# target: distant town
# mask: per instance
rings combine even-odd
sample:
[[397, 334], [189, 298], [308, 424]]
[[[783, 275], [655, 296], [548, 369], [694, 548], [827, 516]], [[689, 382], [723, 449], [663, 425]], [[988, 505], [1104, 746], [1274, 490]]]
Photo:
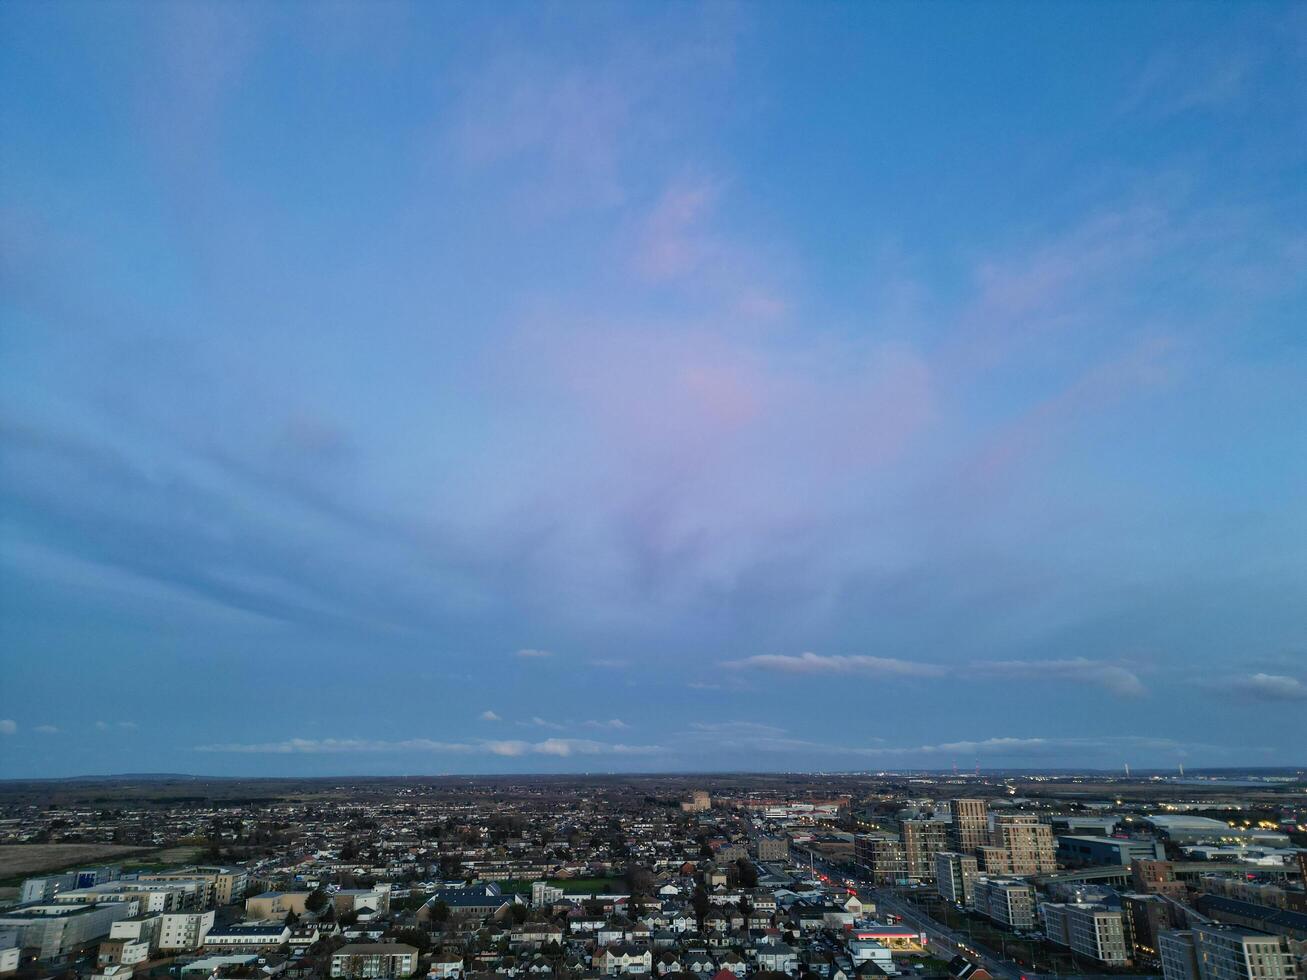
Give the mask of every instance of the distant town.
[[431, 980], [583, 980], [628, 975], [713, 980], [873, 980], [893, 976], [971, 980], [1024, 980], [1047, 976], [1148, 976], [1176, 980], [1289, 980], [1302, 976], [1307, 952], [1307, 775], [1284, 770], [1241, 778], [1035, 774], [528, 777], [328, 780], [221, 780], [174, 777], [0, 783], [0, 973], [13, 978], [232, 980], [427, 977]]

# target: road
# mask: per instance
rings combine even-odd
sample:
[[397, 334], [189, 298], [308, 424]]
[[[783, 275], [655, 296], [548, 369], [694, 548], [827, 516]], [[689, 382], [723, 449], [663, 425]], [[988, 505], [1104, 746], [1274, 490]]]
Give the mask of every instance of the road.
[[[883, 910], [901, 916], [904, 921], [927, 936], [931, 953], [944, 959], [950, 959], [959, 954], [982, 966], [995, 977], [1004, 980], [1020, 980], [1031, 975], [1014, 962], [1002, 959], [988, 950], [983, 950], [972, 940], [932, 918], [886, 889], [876, 887], [871, 882], [853, 877], [858, 895], [868, 897], [876, 902], [878, 914]], [[835, 868], [814, 855], [813, 864], [823, 874], [835, 881], [842, 881], [849, 877], [848, 873]]]

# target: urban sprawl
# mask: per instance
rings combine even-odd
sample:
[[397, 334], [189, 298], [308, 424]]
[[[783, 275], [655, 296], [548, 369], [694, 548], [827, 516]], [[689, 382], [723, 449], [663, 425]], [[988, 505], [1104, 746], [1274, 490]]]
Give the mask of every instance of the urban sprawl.
[[579, 980], [626, 975], [685, 975], [687, 980], [873, 980], [886, 976], [1010, 980], [1049, 976], [1149, 976], [1175, 980], [1289, 980], [1302, 975], [1307, 954], [1307, 787], [1301, 773], [1250, 779], [1030, 775], [919, 775], [680, 777], [528, 778], [196, 783], [183, 779], [11, 785], [0, 796], [0, 974], [17, 978], [229, 980], [428, 977], [432, 980]]

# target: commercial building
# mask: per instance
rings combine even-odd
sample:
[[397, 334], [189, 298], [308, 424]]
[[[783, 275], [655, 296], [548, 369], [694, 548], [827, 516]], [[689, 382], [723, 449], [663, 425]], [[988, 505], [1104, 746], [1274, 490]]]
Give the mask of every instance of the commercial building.
[[331, 978], [404, 978], [412, 975], [418, 965], [418, 949], [405, 944], [391, 943], [362, 943], [343, 946], [333, 954], [331, 964]]
[[1220, 820], [1200, 816], [1162, 814], [1146, 816], [1145, 820], [1152, 828], [1176, 844], [1222, 843], [1235, 844], [1255, 844], [1271, 847], [1288, 848], [1291, 842], [1287, 834], [1281, 831], [1249, 827], [1234, 827]]
[[1051, 942], [1068, 947], [1079, 954], [1111, 966], [1125, 966], [1131, 962], [1122, 911], [1095, 904], [1079, 903], [1072, 904], [1054, 903], [1042, 903], [1040, 909], [1047, 939]]
[[958, 905], [971, 906], [973, 902], [973, 883], [978, 874], [977, 860], [974, 856], [950, 851], [943, 851], [936, 854], [935, 866], [936, 890], [945, 899]]
[[789, 857], [789, 841], [787, 837], [765, 836], [758, 838], [756, 845], [757, 857], [759, 861], [787, 861]]
[[1144, 838], [1121, 838], [1097, 836], [1080, 836], [1064, 835], [1057, 837], [1057, 859], [1063, 865], [1070, 868], [1091, 866], [1126, 865], [1135, 860], [1164, 860], [1166, 856], [1164, 847], [1160, 841]]
[[949, 801], [951, 820], [949, 835], [950, 850], [966, 854], [974, 854], [977, 849], [989, 841], [988, 807], [984, 800], [960, 798]]
[[973, 901], [975, 910], [990, 919], [1015, 931], [1033, 931], [1035, 924], [1036, 899], [1034, 888], [1026, 882], [1015, 879], [991, 878], [981, 875], [976, 877], [973, 887]]

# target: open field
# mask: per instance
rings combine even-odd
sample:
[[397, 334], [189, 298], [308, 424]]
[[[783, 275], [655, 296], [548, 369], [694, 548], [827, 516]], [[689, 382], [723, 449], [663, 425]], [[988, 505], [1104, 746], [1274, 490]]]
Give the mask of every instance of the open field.
[[149, 852], [149, 848], [104, 844], [19, 844], [15, 845], [0, 845], [0, 879], [36, 874], [47, 871], [58, 871], [74, 865], [109, 861], [115, 863], [130, 855], [142, 855]]

